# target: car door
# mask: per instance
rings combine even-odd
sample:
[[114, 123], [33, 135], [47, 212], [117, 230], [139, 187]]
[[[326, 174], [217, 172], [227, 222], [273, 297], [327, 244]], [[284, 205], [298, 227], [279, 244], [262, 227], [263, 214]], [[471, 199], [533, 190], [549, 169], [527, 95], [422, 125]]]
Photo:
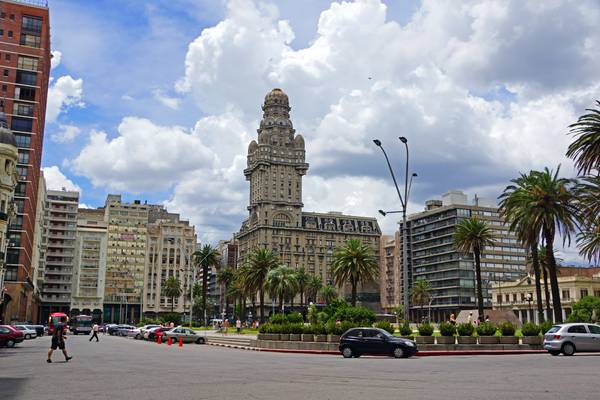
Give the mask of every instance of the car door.
[[191, 343], [195, 342], [196, 338], [195, 332], [190, 329], [186, 329], [188, 328], [184, 329], [184, 341]]
[[590, 351], [593, 351], [600, 352], [600, 326], [591, 324], [587, 326], [592, 338], [591, 341], [591, 346]]
[[575, 345], [577, 351], [588, 351], [592, 347], [591, 342], [591, 336], [588, 332], [586, 327], [582, 324], [572, 325], [573, 326], [568, 327], [565, 337], [572, 341]]
[[385, 339], [382, 334], [378, 331], [374, 329], [363, 329], [363, 335], [368, 354], [381, 354], [386, 353], [386, 344]]

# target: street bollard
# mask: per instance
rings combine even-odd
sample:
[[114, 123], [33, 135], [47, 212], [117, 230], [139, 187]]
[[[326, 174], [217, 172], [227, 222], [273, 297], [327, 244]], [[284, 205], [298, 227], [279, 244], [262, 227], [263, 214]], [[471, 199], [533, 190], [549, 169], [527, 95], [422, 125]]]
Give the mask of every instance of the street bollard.
[[183, 342], [182, 337], [180, 337], [179, 342], [179, 347], [183, 347]]
[[157, 334], [157, 344], [162, 344], [162, 336], [161, 334]]
[[170, 337], [169, 336], [167, 342], [168, 346], [171, 346], [172, 344], [172, 338]]

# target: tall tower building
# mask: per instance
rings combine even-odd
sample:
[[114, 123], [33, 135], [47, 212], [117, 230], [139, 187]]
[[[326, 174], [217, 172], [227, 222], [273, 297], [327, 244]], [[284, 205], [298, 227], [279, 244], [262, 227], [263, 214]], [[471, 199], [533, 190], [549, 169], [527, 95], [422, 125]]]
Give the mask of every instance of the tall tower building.
[[33, 270], [33, 251], [39, 178], [41, 161], [51, 54], [50, 49], [49, 11], [45, 0], [0, 0], [0, 94], [0, 108], [5, 111], [9, 121], [9, 126], [15, 136], [18, 149], [18, 162], [17, 169], [19, 180], [15, 192], [15, 202], [17, 214], [9, 226], [9, 239], [20, 245], [8, 248], [6, 258], [6, 312], [10, 319], [21, 321], [37, 319], [34, 293]]

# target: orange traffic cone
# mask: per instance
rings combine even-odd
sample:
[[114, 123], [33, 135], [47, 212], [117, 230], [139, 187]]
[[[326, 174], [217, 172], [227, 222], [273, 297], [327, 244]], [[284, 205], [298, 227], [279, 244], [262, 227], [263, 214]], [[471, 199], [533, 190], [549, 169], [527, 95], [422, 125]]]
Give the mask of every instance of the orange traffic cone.
[[158, 334], [160, 335], [157, 335], [157, 344], [162, 344], [162, 335]]
[[182, 337], [180, 337], [179, 342], [179, 347], [183, 347], [183, 344]]
[[171, 346], [172, 344], [172, 338], [170, 337], [168, 337], [168, 341], [167, 342], [168, 346]]

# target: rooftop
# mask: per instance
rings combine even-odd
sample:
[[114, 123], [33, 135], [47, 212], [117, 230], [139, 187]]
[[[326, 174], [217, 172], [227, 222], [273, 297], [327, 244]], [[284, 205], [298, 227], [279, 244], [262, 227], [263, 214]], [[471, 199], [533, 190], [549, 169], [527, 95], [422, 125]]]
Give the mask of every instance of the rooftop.
[[11, 3], [25, 4], [23, 5], [26, 5], [41, 8], [48, 8], [48, 0], [4, 0]]

